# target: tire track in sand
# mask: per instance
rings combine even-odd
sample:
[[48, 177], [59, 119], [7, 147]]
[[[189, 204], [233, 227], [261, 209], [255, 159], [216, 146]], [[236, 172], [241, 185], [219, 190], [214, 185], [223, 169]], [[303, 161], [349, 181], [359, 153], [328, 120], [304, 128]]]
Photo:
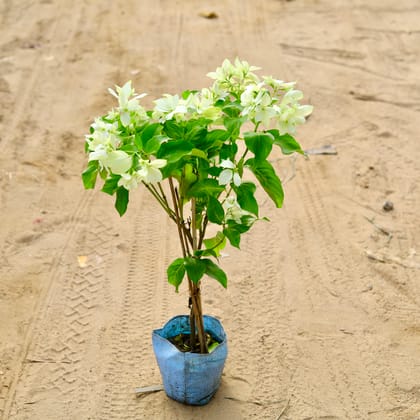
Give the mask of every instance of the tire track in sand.
[[13, 376], [5, 402], [3, 416], [4, 420], [10, 418], [10, 413], [15, 403], [18, 385], [21, 378], [25, 378], [25, 370], [29, 365], [24, 363], [29, 357], [31, 350], [36, 346], [36, 342], [43, 330], [44, 326], [42, 323], [46, 317], [52, 302], [57, 294], [57, 285], [64, 276], [65, 272], [65, 267], [63, 267], [63, 261], [68, 253], [70, 246], [83, 228], [84, 224], [81, 221], [92, 199], [86, 192], [77, 204], [73, 213], [69, 220], [66, 232], [67, 239], [62, 248], [58, 250], [56, 256], [54, 257], [50, 272], [51, 272], [46, 288], [39, 298], [38, 303], [34, 311], [34, 318], [25, 335], [20, 358], [17, 364], [17, 368]]
[[145, 401], [134, 397], [134, 387], [144, 386], [161, 382], [157, 366], [152, 351], [150, 335], [152, 331], [161, 320], [163, 314], [167, 312], [167, 300], [162, 285], [166, 281], [165, 264], [167, 260], [167, 217], [155, 208], [156, 204], [150, 200], [146, 191], [140, 191], [140, 205], [137, 209], [131, 236], [126, 243], [130, 250], [127, 260], [127, 271], [120, 272], [118, 281], [123, 282], [123, 296], [118, 316], [104, 344], [108, 350], [104, 376], [106, 384], [98, 402], [96, 418], [105, 419], [142, 419], [142, 404], [147, 404], [149, 414], [152, 409], [154, 418], [159, 418], [159, 405], [157, 400], [150, 397]]
[[[321, 223], [325, 248], [324, 258], [328, 256], [328, 263], [334, 268], [334, 260], [343, 261], [348, 261], [348, 270], [342, 271], [335, 270], [336, 275], [335, 282], [342, 289], [338, 294], [347, 296], [346, 303], [357, 310], [369, 315], [360, 300], [358, 294], [362, 287], [357, 288], [357, 279], [363, 279], [366, 272], [366, 266], [360, 258], [356, 259], [353, 253], [346, 246], [346, 237], [345, 232], [342, 236], [333, 228], [333, 223], [327, 216], [327, 211], [321, 198], [327, 195], [321, 184], [316, 183], [311, 187], [316, 196], [316, 200], [312, 199], [312, 205], [317, 218]], [[371, 344], [369, 334], [362, 330], [360, 334], [355, 334], [352, 338], [354, 349], [346, 345], [350, 351], [354, 350], [356, 359], [361, 361], [361, 371], [365, 373], [364, 379], [368, 389], [364, 390], [365, 398], [369, 401], [368, 393], [373, 393], [378, 402], [378, 409], [390, 408], [399, 402], [386, 400], [384, 396], [390, 394], [390, 387], [396, 385], [396, 380], [392, 373], [389, 365], [385, 364], [384, 359]], [[320, 173], [316, 173], [316, 167], [310, 166], [305, 185], [309, 185], [309, 179], [321, 179]], [[407, 304], [412, 305], [411, 297], [407, 298]], [[348, 372], [352, 371], [349, 366]], [[324, 265], [328, 264], [326, 259]], [[339, 272], [339, 278], [336, 277]], [[373, 407], [366, 406], [370, 409]]]
[[[327, 214], [323, 198], [327, 196], [321, 188], [322, 184], [311, 182], [315, 179], [322, 180], [321, 174], [312, 166], [304, 169], [297, 180], [299, 195], [303, 200], [304, 208], [303, 218], [299, 220], [299, 224], [312, 230], [317, 243], [308, 244], [304, 239], [303, 233], [296, 235], [299, 229], [296, 224], [291, 232], [299, 244], [299, 248], [306, 248], [305, 259], [298, 264], [299, 270], [308, 281], [305, 287], [320, 317], [320, 321], [331, 331], [312, 343], [318, 345], [324, 360], [325, 370], [339, 397], [334, 404], [341, 412], [333, 414], [361, 418], [366, 417], [369, 410], [390, 406], [390, 402], [383, 398], [389, 393], [381, 377], [371, 370], [372, 364], [366, 359], [376, 357], [372, 347], [369, 352], [359, 343], [364, 342], [363, 331], [352, 331], [352, 325], [346, 325], [346, 313], [358, 314], [356, 318], [362, 319], [362, 325], [366, 324], [366, 312], [355, 294], [355, 277], [362, 276], [360, 262], [354, 261], [350, 250], [344, 249], [345, 238], [339, 236]], [[328, 313], [335, 310], [342, 315], [333, 323]], [[339, 269], [335, 261], [348, 261], [346, 270]], [[322, 313], [322, 306], [330, 308], [327, 312]], [[322, 289], [327, 292], [322, 299], [320, 293]], [[340, 407], [335, 405], [340, 401]], [[383, 366], [382, 372], [387, 369]], [[371, 406], [375, 401], [375, 407]]]
[[[103, 222], [88, 216], [85, 211], [84, 218], [86, 225], [80, 223], [70, 239], [74, 245], [67, 246], [59, 262], [60, 271], [53, 276], [50, 296], [40, 315], [34, 322], [33, 340], [31, 340], [16, 386], [13, 399], [10, 403], [10, 415], [15, 419], [54, 418], [59, 412], [62, 419], [83, 418], [89, 410], [89, 393], [95, 384], [95, 372], [91, 374], [94, 363], [99, 331], [95, 326], [99, 323], [95, 320], [103, 298], [102, 285], [105, 277], [106, 265], [102, 262], [110, 260], [112, 231]], [[77, 254], [75, 246], [83, 248], [89, 257], [86, 267], [74, 268]], [[77, 401], [77, 406], [72, 405]]]
[[48, 25], [49, 29], [45, 35], [45, 39], [49, 41], [53, 41], [49, 46], [44, 47], [43, 54], [40, 53], [35, 55], [33, 63], [30, 68], [25, 68], [22, 74], [17, 91], [19, 94], [15, 96], [17, 102], [14, 103], [12, 117], [8, 125], [7, 135], [3, 137], [2, 146], [5, 150], [11, 141], [15, 139], [18, 126], [27, 116], [27, 112], [32, 103], [31, 99], [42, 84], [40, 81], [48, 73], [46, 57], [51, 57], [56, 47], [61, 49], [63, 44], [66, 45], [73, 40], [79, 27], [80, 20], [83, 15], [83, 8], [74, 8], [72, 2], [61, 2], [59, 12], [51, 18], [52, 24]]

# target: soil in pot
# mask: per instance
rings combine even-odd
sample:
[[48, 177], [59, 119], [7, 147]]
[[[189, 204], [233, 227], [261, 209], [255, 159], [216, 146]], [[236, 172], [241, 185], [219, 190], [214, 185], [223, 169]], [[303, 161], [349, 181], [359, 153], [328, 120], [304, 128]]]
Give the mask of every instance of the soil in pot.
[[[179, 351], [183, 352], [200, 353], [200, 345], [198, 339], [193, 347], [191, 343], [191, 338], [190, 334], [185, 334], [181, 333], [173, 337], [168, 338], [169, 341], [176, 346]], [[210, 334], [206, 333], [207, 346], [210, 354], [220, 343], [220, 342], [213, 338]]]

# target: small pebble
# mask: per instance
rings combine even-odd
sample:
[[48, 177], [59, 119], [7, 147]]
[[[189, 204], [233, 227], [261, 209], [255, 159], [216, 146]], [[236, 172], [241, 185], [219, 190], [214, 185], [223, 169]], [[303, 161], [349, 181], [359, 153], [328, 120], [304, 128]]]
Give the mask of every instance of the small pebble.
[[382, 207], [384, 211], [388, 212], [393, 210], [394, 209], [394, 205], [393, 202], [387, 200], [387, 201], [384, 202], [383, 207]]

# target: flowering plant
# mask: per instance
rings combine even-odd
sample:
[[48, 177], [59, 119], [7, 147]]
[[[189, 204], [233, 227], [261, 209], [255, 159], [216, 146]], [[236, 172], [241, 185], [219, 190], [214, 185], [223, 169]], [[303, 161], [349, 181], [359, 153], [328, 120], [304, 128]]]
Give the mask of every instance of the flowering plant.
[[[166, 94], [154, 101], [155, 107], [148, 111], [139, 103], [144, 94], [136, 94], [130, 82], [109, 92], [118, 99], [118, 106], [104, 116], [95, 119], [86, 138], [86, 150], [89, 155], [89, 163], [82, 176], [85, 189], [94, 188], [98, 174], [104, 181], [101, 191], [116, 196], [115, 206], [121, 217], [126, 211], [130, 194], [138, 187], [145, 187], [177, 226], [183, 256], [176, 259], [167, 268], [168, 280], [177, 290], [184, 278], [188, 281], [191, 311], [190, 318], [192, 348], [197, 340], [201, 354], [208, 352], [203, 323], [200, 290], [200, 283], [204, 275], [215, 278], [223, 287], [227, 287], [227, 276], [218, 264], [218, 257], [228, 240], [232, 246], [239, 248], [241, 235], [248, 231], [260, 217], [258, 203], [255, 197], [256, 184], [244, 179], [244, 171], [250, 171], [278, 208], [282, 206], [284, 193], [281, 182], [268, 158], [274, 146], [279, 146], [283, 154], [304, 153], [293, 136], [297, 128], [312, 111], [312, 106], [299, 104], [304, 94], [295, 88], [295, 82], [287, 83], [272, 77], [259, 77], [254, 73], [258, 68], [236, 58], [234, 64], [227, 60], [216, 71], [207, 74], [214, 82], [211, 87], [196, 91], [184, 91], [180, 96]], [[210, 237], [206, 237], [208, 224], [218, 225], [218, 232]], [[243, 125], [254, 129], [244, 131]]]

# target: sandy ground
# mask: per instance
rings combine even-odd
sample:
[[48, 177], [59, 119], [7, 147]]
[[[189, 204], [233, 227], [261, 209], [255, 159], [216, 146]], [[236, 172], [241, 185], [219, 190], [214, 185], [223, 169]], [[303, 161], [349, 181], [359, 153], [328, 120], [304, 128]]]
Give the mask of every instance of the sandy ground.
[[[420, 6], [418, 0], [293, 0], [219, 0], [204, 2], [188, 0], [37, 0], [0, 0], [0, 416], [4, 419], [339, 419], [420, 419], [420, 311], [419, 200], [420, 160]], [[210, 279], [204, 284], [204, 311], [221, 318], [229, 336], [230, 353], [219, 392], [208, 406], [195, 409], [172, 402], [161, 391], [136, 400], [133, 388], [161, 382], [151, 347], [150, 332], [173, 315], [186, 312], [186, 291], [176, 295], [165, 279], [165, 267], [179, 252], [173, 228], [144, 191], [134, 196], [127, 216], [120, 220], [109, 197], [97, 191], [83, 191], [80, 176], [86, 160], [82, 146], [91, 120], [110, 108], [114, 101], [105, 89], [131, 79], [139, 92], [149, 92], [148, 102], [161, 93], [199, 87], [210, 82], [205, 76], [227, 57], [244, 59], [285, 80], [297, 80], [316, 110], [298, 136], [306, 150], [331, 143], [339, 154], [275, 161], [287, 181], [285, 207], [278, 211], [266, 200], [263, 211], [273, 222], [259, 224], [243, 243], [243, 252], [230, 249], [222, 265], [231, 277], [227, 292]], [[219, 18], [204, 19], [199, 12], [215, 11]], [[394, 211], [382, 211], [385, 199], [394, 202]], [[85, 267], [78, 265], [78, 256], [87, 256]]]

